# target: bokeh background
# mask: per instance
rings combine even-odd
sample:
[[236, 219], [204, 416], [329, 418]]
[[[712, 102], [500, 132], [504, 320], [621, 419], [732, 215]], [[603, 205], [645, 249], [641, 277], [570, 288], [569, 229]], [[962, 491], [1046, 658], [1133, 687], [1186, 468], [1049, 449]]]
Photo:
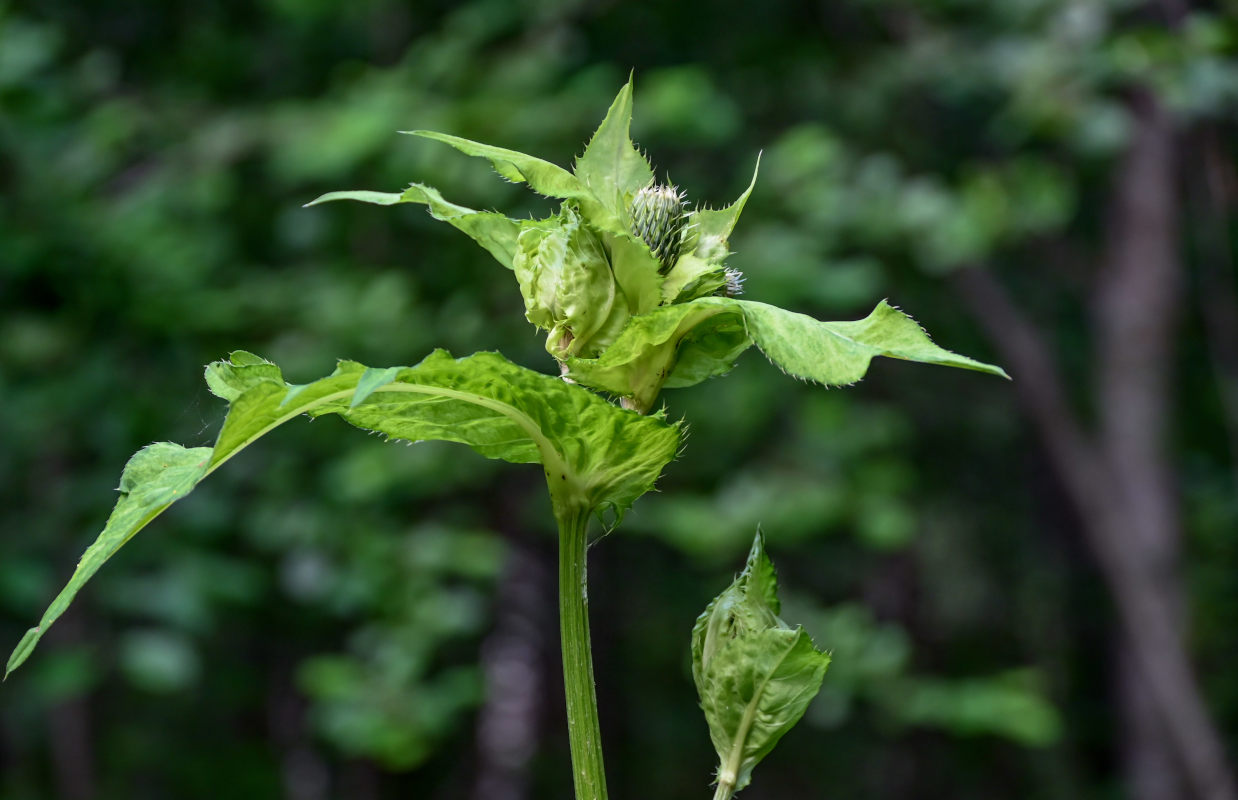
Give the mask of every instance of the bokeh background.
[[[858, 387], [828, 391], [787, 380], [752, 350], [727, 379], [663, 395], [670, 415], [690, 421], [689, 445], [661, 483], [593, 553], [591, 594], [601, 713], [614, 798], [707, 798], [714, 759], [688, 673], [688, 634], [697, 612], [731, 580], [759, 523], [780, 568], [789, 620], [802, 623], [836, 659], [808, 716], [758, 769], [745, 798], [1087, 798], [1233, 800], [1232, 759], [1238, 747], [1238, 320], [1235, 262], [1238, 5], [1184, 0], [836, 0], [814, 3], [630, 3], [565, 0], [44, 1], [0, 3], [0, 647], [6, 651], [39, 615], [105, 520], [126, 457], [151, 440], [211, 444], [224, 409], [203, 387], [200, 365], [243, 347], [280, 362], [294, 382], [325, 375], [340, 356], [378, 365], [415, 363], [432, 348], [499, 349], [518, 363], [551, 371], [510, 275], [420, 207], [300, 206], [325, 190], [431, 184], [462, 204], [537, 215], [552, 207], [474, 160], [395, 131], [433, 128], [570, 162], [634, 68], [637, 140], [696, 203], [725, 204], [742, 190], [762, 149], [761, 177], [732, 244], [750, 297], [829, 318], [860, 318], [883, 296], [912, 314], [946, 347], [1005, 365], [1016, 381], [882, 360]], [[551, 522], [538, 470], [489, 462], [455, 445], [387, 445], [332, 420], [285, 425], [141, 534], [95, 580], [29, 663], [0, 687], [0, 799], [568, 799], [571, 795], [557, 650]]]

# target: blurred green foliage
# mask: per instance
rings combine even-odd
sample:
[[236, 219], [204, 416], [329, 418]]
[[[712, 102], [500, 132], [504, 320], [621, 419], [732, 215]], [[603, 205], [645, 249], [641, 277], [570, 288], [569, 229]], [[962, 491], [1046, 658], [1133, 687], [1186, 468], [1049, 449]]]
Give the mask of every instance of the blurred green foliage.
[[[472, 161], [394, 132], [427, 127], [568, 161], [632, 67], [637, 70], [635, 138], [697, 199], [725, 203], [762, 147], [762, 176], [732, 244], [750, 297], [828, 317], [860, 317], [881, 296], [910, 311], [949, 348], [994, 359], [943, 276], [961, 265], [992, 264], [1055, 334], [1070, 379], [1086, 372], [1084, 314], [1074, 291], [1104, 239], [1103, 200], [1130, 126], [1121, 98], [1133, 80], [1152, 82], [1183, 118], [1233, 126], [1238, 86], [1234, 9], [1198, 10], [1171, 34], [1126, 0], [860, 0], [818, 5], [682, 4], [589, 4], [567, 0], [437, 2], [79, 3], [0, 4], [0, 490], [6, 511], [0, 541], [0, 639], [14, 643], [54, 593], [106, 515], [124, 458], [149, 440], [210, 444], [223, 413], [200, 381], [199, 366], [241, 346], [283, 363], [292, 381], [324, 373], [336, 358], [408, 364], [438, 345], [459, 353], [491, 348], [537, 370], [551, 367], [508, 279], [467, 241], [414, 209], [299, 208], [321, 191], [352, 185], [392, 191], [422, 179], [470, 206], [540, 214], [550, 207]], [[726, 382], [666, 394], [671, 414], [692, 420], [686, 455], [594, 552], [592, 602], [604, 729], [615, 797], [701, 797], [713, 758], [688, 675], [686, 640], [698, 609], [730, 580], [758, 522], [808, 629], [835, 657], [823, 694], [744, 797], [816, 796], [823, 782], [839, 797], [1111, 797], [1116, 787], [1106, 598], [1007, 385], [965, 374], [884, 363], [855, 390], [804, 391], [750, 353]], [[549, 517], [535, 471], [499, 466], [447, 445], [390, 446], [327, 420], [278, 432], [134, 542], [0, 695], [0, 799], [215, 797], [223, 775], [231, 797], [464, 797], [475, 758], [473, 708], [484, 699], [477, 654], [498, 610], [494, 592], [512, 542], [550, 559]], [[1202, 344], [1189, 339], [1183, 358], [1183, 404], [1174, 442], [1183, 462], [1193, 647], [1222, 731], [1238, 730], [1238, 697], [1229, 663], [1237, 627], [1234, 458], [1214, 431], [1221, 413]], [[531, 769], [532, 796], [567, 796], [560, 695], [552, 674]], [[322, 773], [318, 795], [288, 777]]]

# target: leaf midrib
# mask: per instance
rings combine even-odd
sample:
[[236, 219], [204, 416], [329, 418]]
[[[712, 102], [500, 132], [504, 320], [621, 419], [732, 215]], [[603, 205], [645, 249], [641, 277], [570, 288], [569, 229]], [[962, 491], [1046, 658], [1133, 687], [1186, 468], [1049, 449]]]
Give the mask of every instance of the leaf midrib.
[[793, 638], [774, 666], [767, 674], [754, 694], [743, 715], [728, 757], [727, 764], [728, 772], [734, 776], [734, 780], [738, 782], [740, 765], [743, 759], [744, 748], [747, 736], [755, 719], [760, 700], [773, 677], [781, 667], [795, 646], [797, 640]]

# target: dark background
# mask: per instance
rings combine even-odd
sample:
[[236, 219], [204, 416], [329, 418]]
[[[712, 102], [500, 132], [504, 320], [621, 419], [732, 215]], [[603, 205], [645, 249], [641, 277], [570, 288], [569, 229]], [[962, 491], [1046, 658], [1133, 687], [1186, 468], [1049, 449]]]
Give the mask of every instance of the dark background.
[[[860, 386], [826, 391], [784, 378], [753, 350], [728, 378], [663, 395], [671, 416], [690, 422], [686, 452], [591, 558], [591, 594], [601, 711], [614, 798], [707, 798], [714, 759], [687, 670], [687, 637], [696, 614], [732, 578], [759, 523], [781, 572], [788, 617], [835, 655], [820, 698], [757, 773], [744, 798], [1235, 798], [1226, 758], [1238, 748], [1238, 305], [1235, 264], [1238, 31], [1233, 3], [1113, 0], [843, 0], [815, 3], [631, 3], [554, 0], [0, 3], [0, 644], [6, 652], [46, 606], [106, 517], [127, 455], [154, 439], [210, 445], [225, 409], [202, 385], [200, 365], [243, 347], [279, 362], [293, 382], [325, 375], [340, 356], [378, 365], [415, 363], [431, 349], [499, 349], [522, 365], [552, 370], [509, 273], [419, 207], [299, 206], [325, 190], [432, 184], [456, 202], [523, 215], [551, 207], [473, 160], [396, 130], [434, 128], [570, 163], [630, 71], [636, 72], [635, 138], [695, 202], [721, 205], [740, 193], [762, 148], [760, 181], [732, 243], [750, 297], [829, 318], [860, 318], [883, 296], [916, 317], [944, 347], [1005, 365], [1016, 381], [881, 359]], [[0, 799], [569, 798], [570, 785], [554, 611], [553, 537], [539, 471], [484, 461], [463, 447], [387, 445], [332, 420], [288, 425], [245, 453], [136, 539], [97, 577], [27, 665], [0, 687]]]

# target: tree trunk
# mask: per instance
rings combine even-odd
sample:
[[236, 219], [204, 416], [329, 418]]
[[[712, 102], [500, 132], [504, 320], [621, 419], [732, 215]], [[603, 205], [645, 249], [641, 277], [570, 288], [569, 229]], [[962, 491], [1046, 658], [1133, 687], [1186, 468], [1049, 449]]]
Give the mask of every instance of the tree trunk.
[[[1181, 653], [1181, 662], [1188, 660], [1178, 630], [1184, 617], [1179, 565], [1181, 530], [1166, 444], [1175, 333], [1181, 291], [1175, 158], [1172, 120], [1152, 95], [1140, 92], [1130, 104], [1135, 125], [1132, 143], [1118, 173], [1112, 204], [1107, 257], [1096, 290], [1097, 359], [1100, 436], [1098, 443], [1112, 487], [1120, 531], [1111, 533], [1112, 545], [1126, 549], [1139, 582], [1129, 591], [1140, 591], [1169, 622], [1170, 647]], [[1179, 767], [1172, 736], [1165, 735], [1165, 725], [1150, 699], [1156, 692], [1135, 638], [1127, 631], [1118, 647], [1118, 690], [1124, 727], [1123, 744], [1126, 781], [1132, 800], [1172, 800], [1182, 796]], [[1199, 791], [1214, 780], [1201, 775], [1196, 782]], [[1180, 687], [1174, 694], [1198, 694], [1196, 687]], [[1192, 740], [1207, 733], [1188, 734]]]
[[1044, 337], [1022, 316], [992, 277], [980, 270], [964, 270], [958, 285], [1014, 370], [1023, 401], [1075, 506], [1125, 628], [1117, 656], [1128, 787], [1134, 800], [1178, 800], [1182, 783], [1197, 800], [1238, 800], [1220, 736], [1208, 716], [1180, 631], [1185, 623], [1179, 565], [1180, 521], [1166, 440], [1171, 411], [1172, 368], [1182, 269], [1178, 258], [1177, 195], [1173, 124], [1166, 111], [1150, 93], [1139, 93], [1131, 104], [1134, 128], [1131, 145], [1116, 174], [1108, 250], [1095, 290], [1098, 429], [1095, 438], [1087, 436], [1069, 407]]

